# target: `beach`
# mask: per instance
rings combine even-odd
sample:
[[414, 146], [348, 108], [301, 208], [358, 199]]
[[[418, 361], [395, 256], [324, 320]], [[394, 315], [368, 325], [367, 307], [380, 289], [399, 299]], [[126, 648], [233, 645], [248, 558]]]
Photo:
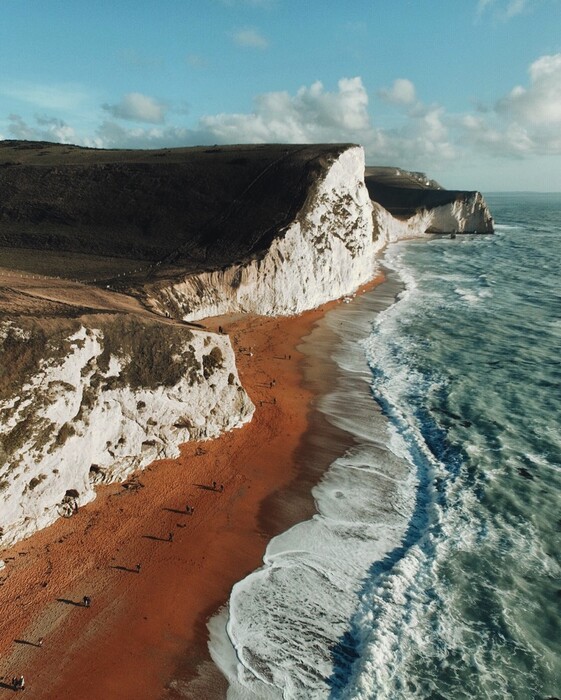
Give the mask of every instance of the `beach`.
[[[240, 378], [256, 407], [251, 423], [211, 441], [183, 444], [179, 459], [157, 462], [124, 483], [100, 487], [97, 499], [68, 520], [62, 520], [1, 554], [7, 565], [1, 572], [0, 631], [0, 680], [5, 688], [13, 677], [24, 673], [28, 698], [92, 698], [225, 697], [226, 683], [211, 662], [207, 649], [206, 619], [226, 602], [232, 585], [259, 566], [269, 538], [314, 513], [310, 489], [328, 466], [314, 464], [312, 472], [302, 472], [310, 446], [307, 436], [313, 414], [314, 395], [329, 383], [327, 365], [303, 381], [303, 355], [297, 348], [330, 306], [328, 305], [297, 317], [285, 318], [250, 317], [216, 318], [204, 323], [209, 330], [224, 329], [235, 347]], [[89, 608], [82, 604], [84, 595], [92, 599]]]

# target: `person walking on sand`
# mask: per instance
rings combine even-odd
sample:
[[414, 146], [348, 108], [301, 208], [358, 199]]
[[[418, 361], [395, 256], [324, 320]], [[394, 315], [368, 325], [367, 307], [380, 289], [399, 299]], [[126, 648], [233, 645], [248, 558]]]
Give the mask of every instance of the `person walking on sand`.
[[224, 486], [222, 483], [220, 486], [220, 489], [219, 489], [221, 493], [224, 492]]
[[216, 481], [213, 481], [212, 484], [212, 488], [215, 492], [217, 489], [217, 485]]
[[168, 541], [171, 542], [173, 541], [174, 536], [172, 532], [169, 532], [168, 537]]
[[84, 607], [89, 608], [91, 604], [91, 598], [88, 596], [84, 596], [83, 599], [83, 605]]
[[136, 567], [136, 573], [139, 574], [141, 570], [141, 564], [139, 563], [137, 563], [135, 569]]

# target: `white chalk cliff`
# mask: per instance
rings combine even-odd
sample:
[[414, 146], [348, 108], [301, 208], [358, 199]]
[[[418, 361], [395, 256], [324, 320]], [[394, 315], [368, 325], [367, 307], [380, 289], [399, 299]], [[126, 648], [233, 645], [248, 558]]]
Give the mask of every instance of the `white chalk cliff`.
[[169, 286], [154, 286], [147, 291], [150, 302], [159, 313], [179, 314], [184, 320], [192, 321], [206, 317], [236, 312], [270, 315], [293, 315], [354, 292], [375, 275], [377, 253], [388, 243], [399, 239], [424, 236], [428, 232], [487, 232], [491, 216], [481, 195], [477, 192], [451, 203], [428, 210], [424, 209], [405, 220], [396, 218], [377, 203], [371, 201], [364, 180], [364, 153], [362, 147], [350, 146], [334, 161], [310, 193], [305, 204], [293, 222], [280, 231], [268, 251], [245, 262], [214, 271], [188, 275], [181, 281]]
[[483, 197], [480, 192], [471, 192], [448, 204], [436, 207], [425, 212], [428, 217], [426, 229], [426, 233], [447, 233], [451, 232], [466, 233], [492, 233], [492, 216]]
[[251, 419], [254, 407], [240, 384], [229, 337], [210, 333], [186, 331], [184, 350], [190, 361], [190, 368], [173, 385], [148, 388], [127, 386], [118, 381], [126, 359], [112, 355], [102, 367], [101, 358], [104, 348], [103, 330], [82, 327], [68, 338], [69, 350], [64, 358], [46, 357], [38, 370], [12, 399], [0, 401], [0, 523], [2, 545], [9, 545], [95, 498], [95, 484], [122, 481], [132, 472], [157, 459], [178, 456], [178, 445], [189, 440], [214, 437]]
[[[214, 437], [251, 419], [254, 408], [239, 382], [229, 338], [205, 332], [188, 331], [181, 351], [192, 364], [172, 385], [150, 386], [128, 385], [122, 380], [127, 359], [116, 353], [104, 358], [104, 330], [96, 327], [82, 327], [68, 337], [65, 356], [46, 358], [13, 397], [0, 400], [0, 541], [7, 546], [95, 498], [95, 484], [122, 480], [155, 459], [177, 455], [179, 444], [188, 440]], [[482, 197], [476, 192], [445, 205], [419, 211], [407, 219], [397, 219], [370, 198], [364, 179], [364, 152], [359, 146], [349, 146], [330, 163], [310, 189], [306, 201], [292, 222], [279, 231], [266, 251], [223, 269], [188, 275], [182, 281], [145, 287], [146, 300], [159, 315], [180, 317], [187, 321], [234, 312], [270, 315], [292, 315], [352, 293], [376, 275], [378, 251], [389, 242], [441, 231], [487, 231], [491, 217]], [[13, 329], [13, 321], [0, 326], [0, 339]]]

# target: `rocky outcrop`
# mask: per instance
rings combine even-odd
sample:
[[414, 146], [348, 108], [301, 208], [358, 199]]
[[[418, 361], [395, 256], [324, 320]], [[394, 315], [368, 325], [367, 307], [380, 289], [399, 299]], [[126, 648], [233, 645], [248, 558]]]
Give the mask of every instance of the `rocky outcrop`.
[[[172, 331], [160, 324], [151, 327], [129, 320], [88, 326], [80, 325], [73, 333], [57, 338], [51, 335], [34, 372], [14, 391], [0, 401], [0, 529], [3, 545], [10, 544], [53, 522], [94, 498], [96, 484], [123, 480], [131, 473], [157, 459], [177, 456], [179, 444], [188, 440], [210, 438], [250, 420], [254, 407], [240, 384], [229, 337], [184, 329]], [[0, 328], [0, 339], [17, 350], [17, 339], [28, 344], [43, 340], [9, 322]]]
[[480, 191], [469, 191], [447, 190], [435, 181], [430, 179], [423, 173], [405, 171], [399, 168], [377, 167], [367, 167], [365, 171], [365, 182], [371, 199], [387, 210], [392, 216], [401, 221], [407, 221], [410, 227], [414, 227], [417, 222], [422, 222], [426, 233], [493, 233], [493, 218]]
[[493, 233], [493, 218], [483, 197], [480, 192], [460, 193], [452, 202], [429, 209], [425, 209], [429, 217], [426, 233]]

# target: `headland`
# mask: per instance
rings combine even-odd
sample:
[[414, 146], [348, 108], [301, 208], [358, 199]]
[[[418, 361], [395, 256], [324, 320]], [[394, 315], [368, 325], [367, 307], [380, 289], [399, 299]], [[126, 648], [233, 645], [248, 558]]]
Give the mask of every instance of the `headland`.
[[[28, 668], [28, 693], [35, 697], [177, 697], [182, 689], [169, 684], [179, 677], [199, 685], [199, 697], [224, 694], [224, 681], [207, 665], [205, 619], [226, 601], [231, 585], [258, 566], [268, 538], [314, 512], [309, 490], [321, 474], [308, 475], [294, 488], [316, 388], [302, 382], [298, 345], [328, 305], [376, 280], [378, 252], [390, 241], [435, 232], [491, 232], [492, 220], [480, 193], [442, 194], [439, 184], [424, 182], [425, 199], [403, 195], [407, 213], [392, 212], [371, 197], [376, 177], [387, 188], [387, 169], [365, 174], [362, 148], [353, 145], [221, 147], [144, 152], [104, 151], [43, 143], [3, 142], [0, 146], [1, 241], [0, 328], [4, 371], [0, 374], [2, 539], [2, 683]], [[424, 176], [398, 172], [406, 184]]]

